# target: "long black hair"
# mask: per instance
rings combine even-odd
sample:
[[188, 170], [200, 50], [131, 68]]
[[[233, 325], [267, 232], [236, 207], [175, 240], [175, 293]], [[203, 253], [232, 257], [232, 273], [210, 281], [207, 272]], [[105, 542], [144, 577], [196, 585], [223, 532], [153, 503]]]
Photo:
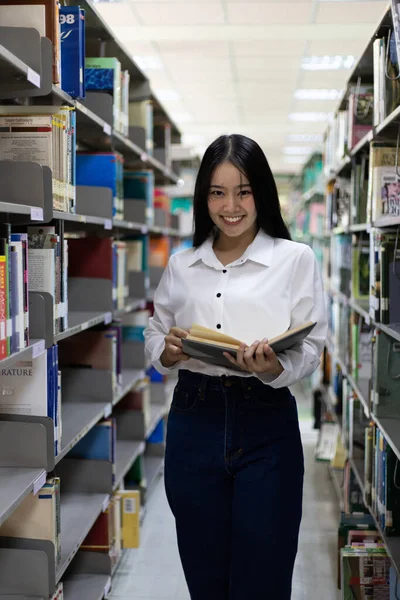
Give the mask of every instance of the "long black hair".
[[202, 160], [196, 181], [194, 197], [194, 229], [193, 246], [198, 247], [207, 239], [214, 228], [214, 224], [209, 214], [208, 203], [212, 174], [218, 166], [225, 162], [230, 162], [240, 170], [248, 179], [251, 186], [256, 208], [258, 226], [266, 233], [272, 237], [277, 238], [291, 239], [289, 231], [282, 217], [278, 193], [275, 181], [266, 157], [260, 146], [254, 140], [242, 135], [235, 134], [219, 136], [207, 149]]

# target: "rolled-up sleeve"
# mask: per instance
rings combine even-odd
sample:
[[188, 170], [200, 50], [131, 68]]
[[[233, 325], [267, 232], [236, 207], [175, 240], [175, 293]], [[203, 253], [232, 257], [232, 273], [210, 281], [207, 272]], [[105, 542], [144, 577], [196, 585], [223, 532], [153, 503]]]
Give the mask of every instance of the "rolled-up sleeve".
[[149, 319], [149, 323], [144, 333], [145, 341], [145, 350], [146, 356], [159, 373], [164, 374], [168, 374], [179, 366], [179, 361], [171, 368], [164, 367], [161, 362], [160, 358], [165, 346], [165, 337], [172, 327], [176, 325], [170, 298], [170, 292], [172, 288], [172, 257], [164, 271], [154, 297], [154, 315]]
[[316, 326], [303, 342], [290, 349], [277, 355], [284, 370], [277, 378], [267, 374], [256, 374], [260, 380], [274, 388], [279, 388], [292, 385], [303, 378], [312, 374], [318, 368], [327, 333], [327, 317], [321, 272], [314, 253], [310, 247], [306, 246], [294, 265], [294, 271], [291, 286], [291, 328], [301, 325], [309, 321], [316, 322]]

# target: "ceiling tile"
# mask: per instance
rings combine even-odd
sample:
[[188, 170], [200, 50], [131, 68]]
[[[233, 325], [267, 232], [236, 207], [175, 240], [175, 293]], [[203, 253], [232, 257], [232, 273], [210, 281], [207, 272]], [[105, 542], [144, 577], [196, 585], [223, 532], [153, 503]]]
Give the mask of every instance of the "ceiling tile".
[[361, 55], [366, 46], [367, 40], [360, 40], [340, 39], [340, 30], [338, 30], [338, 40], [327, 39], [323, 40], [313, 40], [307, 43], [307, 55], [311, 56], [336, 55], [338, 54], [343, 55], [352, 55], [356, 56]]
[[285, 40], [279, 43], [272, 41], [264, 40], [266, 41], [236, 41], [232, 42], [233, 51], [236, 56], [247, 56], [259, 58], [263, 56], [296, 56], [303, 53], [305, 46], [305, 41], [301, 40]]
[[156, 51], [154, 45], [150, 42], [138, 41], [134, 39], [134, 35], [132, 35], [132, 39], [124, 42], [125, 48], [134, 55], [143, 56], [147, 56], [154, 55]]
[[326, 100], [322, 101], [312, 100], [293, 100], [293, 112], [334, 112], [338, 105], [339, 101], [337, 100]]
[[229, 43], [225, 41], [182, 41], [178, 40], [174, 41], [165, 41], [163, 40], [156, 43], [159, 50], [163, 55], [170, 54], [187, 54], [200, 56], [212, 54], [214, 56], [225, 56], [229, 54]]
[[312, 3], [308, 2], [284, 2], [274, 3], [270, 2], [266, 3], [262, 2], [236, 2], [227, 4], [228, 23], [236, 25], [243, 25], [247, 24], [260, 25], [285, 24], [305, 24], [309, 23], [312, 15]]
[[346, 82], [350, 74], [350, 70], [326, 71], [308, 71], [302, 70], [299, 78], [298, 85], [299, 88], [332, 88], [341, 89]]
[[127, 25], [136, 26], [140, 24], [136, 17], [131, 4], [121, 3], [98, 3], [96, 8], [107, 23], [112, 23], [112, 26], [125, 26]]
[[277, 56], [263, 56], [259, 57], [249, 56], [236, 56], [235, 63], [238, 69], [247, 70], [247, 69], [255, 71], [255, 70], [266, 71], [288, 70], [293, 69], [298, 70], [301, 65], [301, 60], [300, 56], [282, 56], [278, 54]]
[[[383, 16], [386, 5], [381, 2], [377, 1], [356, 2], [352, 1], [343, 2], [333, 1], [327, 1], [325, 2], [319, 2], [316, 17], [316, 23], [321, 24], [343, 24], [355, 21], [357, 24], [366, 23], [376, 24], [379, 18]], [[374, 32], [371, 29], [371, 34]]]
[[175, 2], [172, 4], [156, 1], [158, 2], [135, 2], [134, 7], [141, 24], [149, 26], [168, 25], [175, 26], [216, 25], [224, 23], [224, 13], [221, 4], [214, 2], [201, 2]]

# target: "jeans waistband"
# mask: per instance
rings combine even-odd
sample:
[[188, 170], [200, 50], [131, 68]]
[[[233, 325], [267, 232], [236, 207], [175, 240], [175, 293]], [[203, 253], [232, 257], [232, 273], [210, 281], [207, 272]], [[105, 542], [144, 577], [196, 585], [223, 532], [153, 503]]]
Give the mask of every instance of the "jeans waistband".
[[221, 387], [234, 388], [242, 388], [244, 392], [257, 389], [276, 391], [263, 383], [256, 377], [226, 376], [228, 375], [217, 376], [213, 376], [181, 369], [179, 372], [179, 381], [181, 384], [192, 385], [198, 387], [201, 395], [207, 390], [216, 389], [221, 390]]

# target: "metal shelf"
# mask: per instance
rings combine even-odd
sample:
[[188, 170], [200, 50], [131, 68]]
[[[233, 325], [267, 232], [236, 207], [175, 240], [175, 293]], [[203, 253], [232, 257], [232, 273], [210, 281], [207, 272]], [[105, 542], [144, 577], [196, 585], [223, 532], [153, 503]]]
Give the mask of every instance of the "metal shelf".
[[111, 313], [95, 312], [80, 312], [76, 311], [68, 313], [69, 326], [67, 330], [54, 336], [54, 343], [58, 343], [62, 340], [102, 323], [110, 323], [112, 319]]
[[165, 406], [155, 405], [151, 404], [151, 417], [149, 426], [146, 432], [146, 441], [154, 431], [156, 427], [163, 417], [165, 416], [166, 410]]
[[361, 458], [356, 456], [351, 458], [350, 459], [350, 463], [357, 480], [357, 482], [359, 486], [363, 493], [364, 495], [364, 460]]
[[109, 591], [111, 584], [111, 578], [107, 575], [83, 574], [76, 574], [63, 580], [63, 594], [64, 600], [102, 600]]
[[58, 583], [98, 517], [108, 504], [109, 496], [105, 494], [74, 494], [62, 493], [61, 498], [61, 559], [56, 575], [56, 582]]
[[328, 471], [331, 477], [334, 488], [337, 496], [340, 510], [343, 510], [343, 493], [342, 489], [343, 485], [343, 470], [334, 468], [329, 465], [328, 467]]
[[113, 407], [138, 383], [143, 379], [144, 379], [146, 375], [144, 370], [126, 369], [122, 369], [122, 383], [120, 392], [116, 396], [113, 400]]
[[375, 522], [376, 527], [380, 534], [386, 547], [387, 552], [392, 561], [395, 568], [397, 572], [397, 576], [400, 577], [400, 537], [395, 537], [387, 536], [383, 531], [370, 506], [366, 505], [373, 518]]
[[144, 235], [148, 233], [149, 228], [147, 224], [116, 219], [114, 219], [113, 222], [113, 227], [116, 229], [126, 229], [139, 232]]
[[139, 455], [143, 454], [145, 449], [145, 443], [136, 441], [117, 440], [116, 447], [116, 474], [114, 488], [115, 489], [119, 486], [128, 471]]
[[[0, 43], [0, 71], [1, 75], [0, 82], [3, 86], [7, 82], [11, 84], [16, 82], [20, 85], [23, 83], [26, 90], [39, 90], [41, 85], [41, 75], [31, 68], [6, 47]], [[38, 35], [38, 40], [40, 45], [40, 39]]]
[[84, 223], [98, 225], [102, 226], [105, 229], [112, 229], [112, 220], [100, 217], [83, 215], [73, 213], [69, 213], [58, 211], [54, 211], [53, 215], [54, 219], [58, 219], [71, 222], [78, 223]]
[[22, 468], [0, 467], [0, 524], [6, 520], [30, 492], [36, 490], [36, 483], [42, 480], [43, 474], [45, 477], [46, 473], [43, 469], [28, 469]]
[[164, 465], [164, 456], [150, 456], [145, 454], [143, 459], [144, 465], [144, 470], [147, 486], [146, 485], [147, 495], [151, 494], [151, 490], [155, 483], [159, 475], [161, 475]]
[[74, 447], [77, 443], [105, 414], [106, 404], [102, 403], [86, 401], [78, 402], [79, 401], [69, 402], [64, 401], [62, 405], [62, 448], [55, 460], [56, 464]]
[[376, 423], [399, 460], [400, 460], [400, 418], [392, 418], [376, 417], [372, 412], [371, 417]]
[[44, 340], [30, 340], [30, 345], [26, 348], [23, 349], [18, 352], [12, 354], [4, 359], [0, 360], [0, 369], [4, 369], [18, 361], [22, 361], [31, 360], [41, 355], [45, 350], [45, 345]]
[[124, 315], [138, 309], [144, 309], [146, 305], [146, 299], [142, 298], [139, 298], [135, 299], [128, 299], [126, 304], [124, 308], [113, 311], [113, 316], [116, 318], [122, 317]]

